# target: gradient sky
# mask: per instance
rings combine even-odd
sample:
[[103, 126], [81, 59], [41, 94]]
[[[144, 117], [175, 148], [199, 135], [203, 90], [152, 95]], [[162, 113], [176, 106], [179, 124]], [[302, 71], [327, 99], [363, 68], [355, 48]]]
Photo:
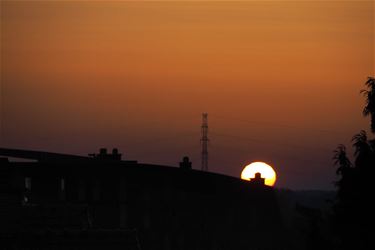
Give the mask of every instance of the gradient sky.
[[298, 189], [334, 189], [335, 169], [332, 165], [332, 152], [339, 143], [350, 145], [351, 135], [369, 127], [369, 119], [361, 116], [364, 100], [359, 93], [367, 76], [374, 75], [374, 1], [301, 1], [111, 1], [1, 1], [1, 129], [0, 146], [7, 147], [80, 154], [92, 153], [103, 147], [118, 147], [126, 159], [176, 166], [183, 156], [188, 155], [193, 162], [193, 168], [200, 169], [200, 125], [202, 112], [209, 113], [209, 171], [240, 177], [242, 167], [253, 161], [264, 161], [274, 166], [278, 176], [277, 186]]

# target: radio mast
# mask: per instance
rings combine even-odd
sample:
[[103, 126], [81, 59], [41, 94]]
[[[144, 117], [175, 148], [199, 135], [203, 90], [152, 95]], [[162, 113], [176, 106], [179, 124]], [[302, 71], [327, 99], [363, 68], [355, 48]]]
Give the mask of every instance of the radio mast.
[[204, 171], [208, 171], [208, 140], [209, 142], [208, 135], [208, 115], [207, 113], [203, 113], [202, 116], [201, 137], [202, 152], [201, 153], [201, 170]]

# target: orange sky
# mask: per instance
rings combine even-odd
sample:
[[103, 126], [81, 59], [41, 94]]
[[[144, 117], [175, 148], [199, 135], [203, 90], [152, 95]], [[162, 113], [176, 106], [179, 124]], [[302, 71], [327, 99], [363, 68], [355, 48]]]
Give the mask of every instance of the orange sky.
[[103, 146], [116, 146], [129, 158], [144, 162], [174, 165], [186, 154], [192, 158], [194, 168], [199, 168], [199, 139], [201, 112], [209, 112], [210, 142], [210, 171], [239, 176], [243, 166], [254, 160], [261, 160], [274, 165], [278, 174], [277, 186], [296, 188], [333, 188], [334, 169], [331, 165], [332, 151], [338, 143], [348, 143], [353, 134], [368, 127], [368, 120], [360, 117], [364, 102], [359, 93], [367, 76], [374, 75], [374, 1], [295, 1], [166, 1], [114, 1], [109, 3], [102, 1], [1, 1], [1, 131], [0, 146], [35, 149], [81, 154], [89, 153]]

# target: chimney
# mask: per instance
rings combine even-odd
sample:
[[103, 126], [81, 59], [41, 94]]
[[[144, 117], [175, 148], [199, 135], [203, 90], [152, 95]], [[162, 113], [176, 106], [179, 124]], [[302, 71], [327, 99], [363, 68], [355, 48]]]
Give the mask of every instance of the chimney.
[[192, 168], [192, 164], [189, 160], [189, 157], [185, 156], [185, 158], [184, 156], [182, 162], [179, 163], [181, 169], [191, 170]]
[[258, 185], [263, 185], [261, 186], [265, 185], [265, 178], [263, 178], [261, 177], [261, 173], [257, 172], [259, 173], [256, 173], [254, 178], [251, 179], [251, 183]]
[[100, 155], [107, 155], [107, 149], [105, 148], [101, 148], [100, 151]]

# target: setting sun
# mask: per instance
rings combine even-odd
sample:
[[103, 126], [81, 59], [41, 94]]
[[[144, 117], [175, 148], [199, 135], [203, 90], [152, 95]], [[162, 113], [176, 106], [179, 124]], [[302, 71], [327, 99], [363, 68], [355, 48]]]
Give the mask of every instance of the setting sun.
[[253, 162], [245, 167], [242, 172], [241, 175], [241, 179], [245, 180], [249, 180], [253, 178], [254, 178], [256, 173], [260, 173], [262, 178], [265, 178], [265, 184], [269, 186], [274, 186], [274, 185], [276, 181], [276, 174], [273, 168], [269, 165], [263, 162]]

